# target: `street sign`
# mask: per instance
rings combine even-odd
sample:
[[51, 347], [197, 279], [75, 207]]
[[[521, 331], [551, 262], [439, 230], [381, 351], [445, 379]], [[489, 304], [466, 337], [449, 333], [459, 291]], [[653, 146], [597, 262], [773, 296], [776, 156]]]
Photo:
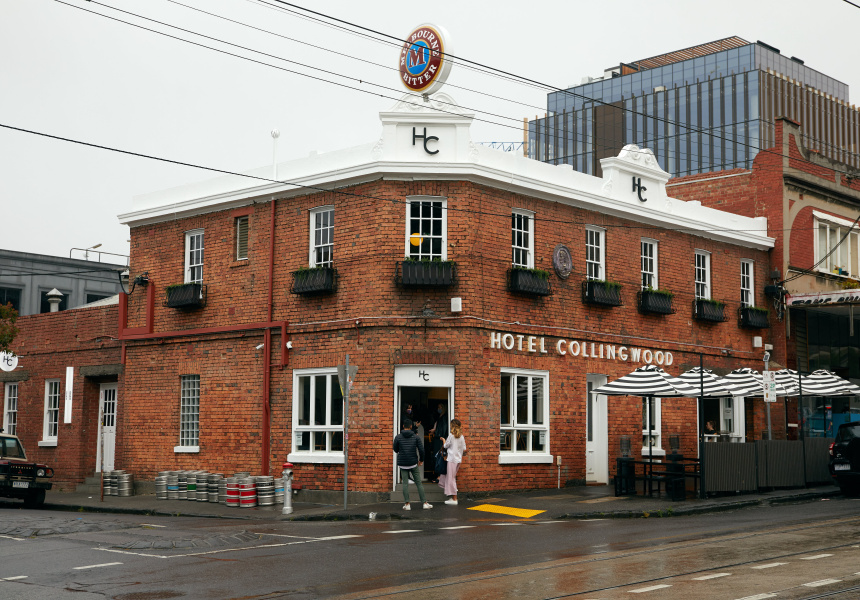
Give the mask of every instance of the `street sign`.
[[775, 378], [776, 372], [767, 370], [762, 372], [764, 384], [764, 402], [777, 402], [776, 387], [776, 380]]
[[5, 352], [0, 352], [0, 370], [8, 372], [14, 371], [17, 367], [18, 363], [18, 357], [10, 352]]
[[337, 370], [340, 387], [343, 394], [347, 389], [351, 390], [358, 368], [359, 367], [351, 365], [348, 367], [349, 373], [347, 378], [347, 367], [344, 365], [338, 365]]

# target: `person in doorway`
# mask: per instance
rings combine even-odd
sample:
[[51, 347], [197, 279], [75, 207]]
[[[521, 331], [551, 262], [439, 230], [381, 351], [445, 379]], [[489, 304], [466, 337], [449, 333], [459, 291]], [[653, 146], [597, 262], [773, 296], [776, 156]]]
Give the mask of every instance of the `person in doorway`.
[[[717, 433], [718, 433], [716, 429], [713, 421], [707, 421], [704, 432], [707, 440], [711, 441], [715, 441]], [[713, 437], [707, 437], [709, 436], [715, 436]]]
[[450, 435], [446, 438], [442, 439], [442, 446], [447, 452], [447, 474], [439, 476], [439, 485], [449, 497], [444, 503], [448, 505], [458, 505], [456, 476], [463, 457], [466, 451], [466, 445], [465, 438], [462, 433], [462, 426], [460, 421], [455, 418], [450, 421]]
[[409, 481], [410, 477], [416, 486], [424, 509], [431, 509], [432, 505], [426, 501], [425, 494], [418, 467], [423, 464], [425, 456], [423, 441], [413, 432], [411, 419], [405, 418], [402, 422], [401, 432], [394, 438], [393, 449], [397, 456], [397, 464], [400, 471], [403, 486], [404, 510], [411, 510], [409, 495]]
[[412, 429], [413, 432], [418, 433], [418, 428], [421, 424], [421, 421], [417, 419], [417, 415], [414, 410], [412, 404], [407, 404], [402, 415], [402, 419], [409, 419], [413, 422]]
[[[433, 442], [432, 447], [432, 455], [435, 456], [442, 448], [443, 440], [449, 436], [448, 423], [448, 419], [446, 413], [447, 403], [441, 401], [437, 407], [438, 416], [435, 424], [429, 433]], [[434, 475], [428, 478], [433, 483], [438, 483], [439, 480], [438, 475]]]

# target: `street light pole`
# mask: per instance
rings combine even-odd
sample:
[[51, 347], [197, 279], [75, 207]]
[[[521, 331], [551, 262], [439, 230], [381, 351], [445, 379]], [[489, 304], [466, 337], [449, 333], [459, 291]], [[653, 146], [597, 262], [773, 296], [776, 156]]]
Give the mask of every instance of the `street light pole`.
[[[768, 434], [768, 441], [772, 440], [771, 413], [770, 406], [771, 402], [765, 401], [766, 409], [767, 420]], [[770, 352], [765, 351], [763, 358], [764, 364], [764, 373], [768, 372], [769, 366]]]

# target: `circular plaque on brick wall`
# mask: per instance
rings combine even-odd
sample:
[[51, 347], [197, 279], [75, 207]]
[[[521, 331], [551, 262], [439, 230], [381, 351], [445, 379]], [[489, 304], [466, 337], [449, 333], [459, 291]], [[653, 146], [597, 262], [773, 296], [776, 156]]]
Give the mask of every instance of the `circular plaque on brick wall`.
[[572, 270], [572, 257], [568, 248], [562, 244], [558, 244], [553, 251], [552, 260], [554, 269], [556, 273], [560, 278], [565, 279], [569, 276]]

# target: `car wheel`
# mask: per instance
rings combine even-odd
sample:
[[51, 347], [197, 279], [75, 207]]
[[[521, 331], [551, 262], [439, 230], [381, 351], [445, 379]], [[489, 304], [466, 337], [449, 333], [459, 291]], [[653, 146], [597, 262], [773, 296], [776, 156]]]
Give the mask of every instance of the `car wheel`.
[[25, 498], [24, 503], [26, 507], [32, 508], [36, 508], [41, 507], [44, 503], [46, 496], [46, 492], [42, 489], [37, 489], [39, 490], [34, 490]]

